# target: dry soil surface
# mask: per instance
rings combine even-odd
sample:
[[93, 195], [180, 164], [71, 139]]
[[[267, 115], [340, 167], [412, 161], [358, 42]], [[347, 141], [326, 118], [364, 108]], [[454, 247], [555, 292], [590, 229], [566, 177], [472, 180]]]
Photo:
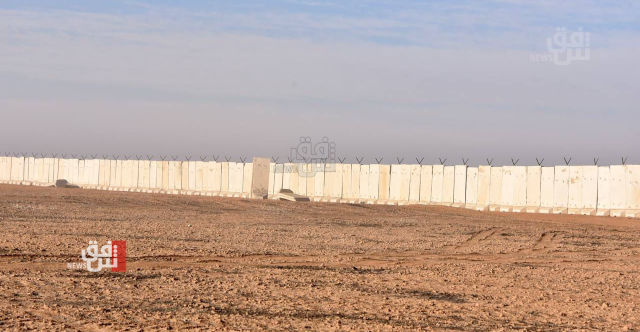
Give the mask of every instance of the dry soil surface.
[[[595, 217], [489, 213], [434, 206], [383, 206], [269, 201], [225, 198], [160, 195], [0, 185], [0, 330], [293, 330], [329, 331], [444, 330], [594, 330], [605, 331], [632, 330], [640, 328], [640, 221]], [[103, 245], [109, 240], [127, 241], [127, 272], [104, 271], [95, 273], [67, 267], [67, 263], [81, 263], [81, 252], [92, 239]]]

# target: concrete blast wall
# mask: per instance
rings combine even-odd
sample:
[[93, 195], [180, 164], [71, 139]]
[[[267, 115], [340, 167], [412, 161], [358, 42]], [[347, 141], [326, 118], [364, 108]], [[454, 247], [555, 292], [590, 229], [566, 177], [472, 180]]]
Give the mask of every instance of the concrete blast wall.
[[254, 163], [187, 161], [114, 160], [19, 157], [1, 156], [0, 161], [0, 183], [31, 185], [52, 185], [57, 179], [64, 179], [83, 188], [121, 191], [252, 198], [272, 196], [284, 188], [309, 197], [315, 201], [398, 205], [411, 204], [424, 204], [443, 205], [487, 211], [597, 215], [601, 216], [640, 217], [640, 165], [542, 167], [538, 166], [470, 167], [465, 166], [421, 165], [300, 164], [290, 163], [282, 164], [270, 163], [268, 159], [258, 158], [259, 166], [254, 168]]

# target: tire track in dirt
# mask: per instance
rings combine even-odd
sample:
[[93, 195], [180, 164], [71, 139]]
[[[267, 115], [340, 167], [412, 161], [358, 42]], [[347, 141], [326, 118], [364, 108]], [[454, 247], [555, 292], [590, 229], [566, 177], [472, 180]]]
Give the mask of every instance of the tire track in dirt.
[[456, 249], [462, 249], [471, 247], [482, 243], [488, 241], [493, 237], [494, 237], [497, 232], [500, 231], [500, 228], [490, 228], [477, 233], [467, 240], [458, 245], [453, 248]]

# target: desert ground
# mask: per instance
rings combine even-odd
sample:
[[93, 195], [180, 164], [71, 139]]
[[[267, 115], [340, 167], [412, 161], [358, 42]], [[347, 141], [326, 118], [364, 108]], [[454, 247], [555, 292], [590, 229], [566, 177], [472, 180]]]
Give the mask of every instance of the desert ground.
[[[593, 217], [494, 213], [435, 206], [375, 206], [113, 192], [0, 185], [0, 330], [106, 331], [111, 330], [195, 330], [252, 331], [271, 330], [345, 331], [485, 330], [570, 331], [590, 330], [607, 331], [636, 330], [640, 328], [640, 220]], [[81, 263], [81, 252], [92, 239], [103, 245], [109, 240], [127, 240], [127, 271], [123, 273], [104, 271], [95, 273], [66, 267], [69, 262]]]

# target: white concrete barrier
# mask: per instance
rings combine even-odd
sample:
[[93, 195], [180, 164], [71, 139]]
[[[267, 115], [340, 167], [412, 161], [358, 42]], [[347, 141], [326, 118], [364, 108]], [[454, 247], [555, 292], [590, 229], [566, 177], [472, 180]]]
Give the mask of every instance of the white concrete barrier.
[[[162, 173], [161, 162], [152, 160], [149, 164], [149, 186], [150, 192], [155, 193], [157, 193], [161, 187], [162, 176], [161, 178]], [[160, 180], [160, 183], [157, 181]]]
[[122, 188], [123, 184], [123, 173], [124, 167], [123, 165], [124, 161], [120, 160], [116, 160], [116, 175], [114, 179], [111, 179], [110, 183], [112, 187]]
[[369, 167], [368, 193], [367, 202], [369, 204], [375, 204], [379, 200], [380, 172], [380, 168], [381, 168], [379, 164], [370, 164]]
[[310, 164], [306, 164], [305, 168], [306, 176], [306, 187], [307, 197], [309, 197], [311, 201], [313, 201], [315, 197], [315, 179], [317, 172], [315, 163], [308, 163]]
[[[111, 183], [115, 178], [115, 177], [111, 175], [115, 172], [115, 161], [111, 160], [106, 160], [104, 165], [105, 169], [105, 175], [104, 173], [105, 179], [105, 188], [103, 189], [107, 190], [111, 185]], [[63, 163], [62, 159], [58, 162], [63, 165]], [[61, 178], [58, 174], [58, 179], [62, 179]]]
[[187, 161], [183, 161], [182, 163], [181, 161], [181, 189], [180, 194], [185, 194], [189, 193], [189, 164]]
[[541, 167], [541, 203], [539, 213], [552, 213], [554, 206], [554, 197], [555, 175], [555, 167]]
[[[238, 192], [238, 188], [236, 187], [237, 183], [237, 162], [228, 162], [228, 189], [226, 192], [226, 197], [232, 197]], [[277, 164], [276, 167], [277, 170], [276, 177], [280, 176], [279, 181], [279, 188], [276, 183], [275, 191], [277, 188], [277, 193], [282, 188], [284, 173], [284, 164]]]
[[[300, 195], [307, 196], [307, 191], [308, 177], [310, 170], [309, 164], [304, 163], [300, 163], [299, 165], [298, 163], [298, 189], [296, 193]], [[350, 178], [350, 164], [348, 169], [349, 174], [347, 178], [351, 179]], [[343, 171], [344, 173], [347, 169], [346, 167], [343, 167]], [[345, 176], [343, 173], [343, 177]]]
[[[10, 169], [9, 167], [9, 172], [7, 172], [7, 157], [3, 156], [0, 156], [0, 182], [3, 183], [10, 181]], [[9, 174], [9, 176], [6, 175]]]
[[581, 205], [580, 214], [585, 215], [596, 215], [597, 210], [598, 188], [598, 166], [583, 166], [582, 173], [582, 190]]
[[443, 200], [443, 193], [444, 171], [444, 165], [434, 165], [433, 168], [432, 184], [431, 203], [438, 205], [442, 204]]
[[[222, 191], [222, 163], [216, 162], [211, 162], [209, 167], [210, 173], [209, 177], [210, 177], [212, 195], [220, 195]], [[270, 172], [268, 176], [271, 176], [274, 165], [269, 164]]]
[[[145, 192], [151, 188], [151, 160], [140, 160], [139, 163], [138, 186], [139, 189], [143, 192]], [[154, 174], [155, 176], [155, 171]]]
[[541, 186], [542, 166], [527, 166], [526, 185], [526, 213], [536, 213], [539, 211], [541, 204]]
[[625, 216], [631, 218], [640, 218], [640, 165], [626, 165], [626, 207]]
[[453, 204], [452, 206], [460, 208], [465, 206], [466, 202], [466, 191], [467, 169], [467, 165], [455, 165], [454, 168], [454, 191]]
[[441, 205], [449, 206], [453, 205], [454, 201], [455, 181], [455, 166], [445, 166], [443, 174], [443, 188], [442, 201]]
[[[269, 190], [275, 192], [287, 187], [297, 193], [333, 202], [355, 202], [404, 204], [411, 203], [453, 205], [481, 210], [491, 209], [549, 213], [566, 213], [587, 215], [640, 217], [640, 165], [614, 165], [610, 167], [584, 166], [529, 167], [512, 166], [498, 167], [482, 166], [478, 167], [430, 165], [359, 165], [355, 164], [315, 165], [286, 163], [288, 164], [271, 164]], [[0, 182], [29, 185], [38, 185], [63, 179], [86, 188], [191, 194], [212, 196], [220, 191], [236, 197], [251, 197], [253, 164], [227, 162], [222, 163], [132, 160], [127, 161], [94, 159], [89, 160], [0, 156]], [[313, 166], [316, 176], [305, 177], [300, 174], [308, 175]]]
[[569, 189], [570, 175], [569, 166], [555, 166], [554, 193], [554, 203], [553, 214], [566, 214], [568, 211]]
[[491, 166], [480, 165], [478, 168], [478, 186], [477, 203], [474, 210], [481, 211], [486, 211], [489, 209], [490, 201], [491, 174]]
[[357, 164], [351, 164], [351, 196], [349, 199], [349, 203], [357, 203], [359, 202], [360, 192], [360, 171], [361, 165]]
[[171, 166], [169, 161], [163, 160], [161, 163], [162, 173], [161, 171], [162, 181], [161, 192], [163, 193], [167, 193], [170, 189], [170, 178], [173, 177], [172, 172]]
[[390, 165], [390, 190], [389, 199], [387, 203], [393, 205], [397, 204], [401, 200], [400, 195], [402, 183], [402, 174], [401, 165]]
[[197, 187], [196, 170], [196, 161], [189, 161], [187, 162], [188, 166], [188, 175], [189, 173], [188, 181], [188, 190], [191, 191], [195, 192], [197, 190], [196, 185]]
[[522, 213], [526, 212], [527, 200], [527, 166], [515, 166], [513, 170], [514, 178], [514, 203], [513, 207], [512, 212]]
[[[300, 179], [299, 174], [298, 164], [292, 163], [290, 167], [290, 179], [289, 186], [292, 191], [297, 194], [299, 194], [298, 190], [299, 186]], [[245, 172], [245, 176], [247, 174], [246, 170]], [[341, 178], [341, 173], [340, 175], [340, 180]], [[246, 164], [245, 167], [246, 169]]]
[[323, 164], [324, 176], [324, 181], [323, 196], [321, 201], [326, 202], [331, 202], [335, 184], [335, 175], [336, 173], [334, 169], [331, 164]]
[[29, 157], [27, 158], [26, 159], [26, 166], [28, 171], [26, 173], [26, 179], [24, 180], [31, 182], [35, 181], [35, 158], [33, 157]]
[[492, 167], [491, 170], [490, 195], [489, 203], [489, 211], [500, 211], [500, 206], [502, 202], [503, 176], [503, 167]]
[[[183, 174], [182, 162], [180, 161], [174, 161], [174, 169], [175, 177], [174, 190], [171, 194], [180, 194], [180, 193], [183, 189], [182, 185], [183, 183]], [[227, 191], [228, 189], [228, 163], [227, 165], [226, 180], [227, 186]]]
[[401, 179], [400, 196], [400, 200], [397, 205], [403, 205], [409, 203], [410, 186], [411, 173], [411, 169], [410, 165], [401, 165]]
[[378, 192], [378, 199], [375, 204], [387, 204], [390, 199], [390, 192], [391, 170], [391, 165], [380, 165], [379, 171]]
[[[235, 163], [235, 172], [233, 197], [241, 197], [242, 195], [243, 190], [244, 186], [244, 163], [240, 162], [241, 163]], [[194, 174], [195, 172], [195, 167], [194, 169]]]
[[502, 194], [500, 206], [500, 212], [511, 212], [513, 211], [515, 192], [515, 166], [502, 166], [503, 173], [502, 178]]
[[[116, 179], [112, 186], [120, 187], [121, 189], [127, 191], [132, 188], [133, 184], [133, 160], [126, 160], [121, 162], [122, 168], [121, 183], [117, 183], [117, 170], [115, 176]], [[116, 162], [116, 169], [118, 165]], [[178, 181], [176, 178], [176, 182]]]
[[[347, 203], [349, 199], [351, 196], [351, 173], [352, 165], [350, 164], [343, 164], [341, 165], [342, 175], [342, 193], [340, 202], [343, 203]], [[306, 195], [303, 193], [301, 193], [301, 195]]]
[[315, 171], [316, 171], [315, 175], [314, 192], [314, 201], [321, 201], [324, 197], [324, 186], [325, 178], [324, 167], [324, 163], [319, 163], [321, 164], [314, 163]]
[[274, 195], [275, 181], [275, 172], [276, 168], [275, 166], [276, 164], [272, 162], [270, 162], [269, 173], [269, 179], [268, 196], [270, 197]]
[[292, 163], [285, 163], [283, 166], [283, 183], [282, 188], [291, 190], [291, 181]]
[[430, 204], [431, 202], [432, 189], [433, 169], [433, 165], [421, 165], [420, 188], [420, 197], [419, 204]]
[[467, 170], [466, 184], [465, 193], [465, 208], [471, 209], [475, 209], [478, 201], [478, 175], [479, 171], [478, 167], [468, 167]]
[[83, 160], [78, 160], [77, 167], [77, 179], [75, 183], [76, 184], [81, 186], [83, 188], [86, 183], [84, 181], [84, 175], [85, 161]]
[[[243, 173], [242, 196], [244, 198], [251, 198], [252, 196], [251, 194], [252, 190], [253, 182], [252, 184], [253, 178], [253, 163], [244, 163], [243, 168], [244, 166], [243, 170], [244, 174]], [[296, 179], [296, 185], [297, 183], [298, 175], [296, 171], [295, 175]]]
[[359, 188], [360, 196], [357, 198], [362, 202], [366, 202], [368, 201], [370, 196], [369, 189], [369, 184], [370, 176], [369, 178], [370, 165], [361, 165], [360, 170], [360, 190]]
[[205, 192], [204, 188], [205, 166], [205, 162], [201, 160], [199, 161], [195, 161], [194, 169], [195, 185], [195, 189], [194, 189], [198, 194], [199, 195], [203, 195], [204, 191]]
[[583, 177], [582, 166], [569, 166], [569, 184], [568, 207], [568, 214], [580, 214], [582, 206], [583, 180], [582, 182]]
[[627, 204], [626, 203], [626, 186], [627, 182], [626, 177], [626, 167], [622, 165], [611, 165], [610, 168], [610, 174], [611, 178], [610, 187], [610, 203], [611, 205], [610, 216], [617, 217], [624, 217], [626, 213]]
[[413, 164], [415, 165], [410, 165], [410, 177], [409, 200], [410, 204], [417, 204], [420, 200], [421, 176], [421, 165]]
[[259, 199], [263, 199], [267, 197], [268, 193], [269, 181], [269, 172], [270, 164], [268, 158], [253, 157], [252, 167], [253, 169], [251, 184], [251, 198]]
[[[228, 196], [229, 190], [229, 180], [230, 166], [229, 162], [222, 162], [221, 181], [221, 187], [220, 196]], [[274, 164], [274, 179], [272, 192], [277, 189], [279, 191], [282, 185], [282, 172], [281, 167], [279, 170], [278, 164]], [[276, 185], [276, 179], [280, 180], [279, 181], [279, 185]]]

